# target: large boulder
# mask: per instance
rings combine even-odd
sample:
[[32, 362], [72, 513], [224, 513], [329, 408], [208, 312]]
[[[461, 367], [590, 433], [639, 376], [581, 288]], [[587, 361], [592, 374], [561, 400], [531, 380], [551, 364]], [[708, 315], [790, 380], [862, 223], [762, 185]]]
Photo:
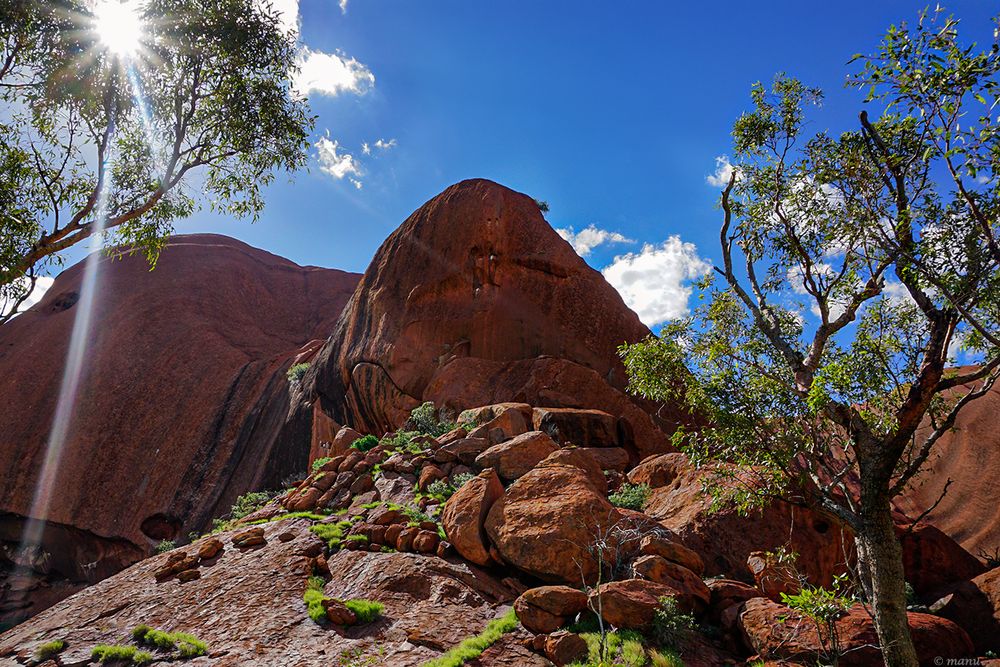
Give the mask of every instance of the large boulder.
[[588, 605], [593, 610], [600, 613], [603, 619], [614, 627], [643, 630], [649, 628], [653, 621], [656, 611], [661, 607], [663, 598], [675, 598], [681, 611], [693, 611], [698, 604], [697, 600], [668, 584], [640, 579], [629, 579], [606, 583], [595, 589], [590, 593]]
[[919, 595], [932, 596], [945, 590], [949, 585], [972, 579], [984, 572], [985, 568], [981, 561], [969, 553], [956, 542], [936, 527], [922, 521], [911, 526], [909, 521], [896, 526], [902, 548], [905, 577]]
[[484, 523], [489, 512], [496, 501], [504, 495], [504, 488], [494, 470], [487, 469], [460, 487], [446, 502], [441, 517], [441, 522], [448, 539], [461, 556], [473, 563], [484, 566], [490, 564], [489, 546], [484, 529]]
[[585, 409], [535, 407], [533, 414], [533, 427], [548, 434], [559, 444], [571, 444], [581, 447], [616, 447], [621, 445], [623, 440], [631, 438], [630, 428], [623, 423], [620, 428], [618, 420], [609, 414], [600, 410]]
[[[740, 626], [748, 645], [762, 657], [813, 664], [821, 647], [814, 623], [787, 607], [765, 598], [755, 598], [746, 602], [739, 617]], [[908, 617], [911, 635], [922, 666], [943, 664], [950, 659], [972, 658], [974, 654], [973, 646], [967, 634], [953, 622], [929, 614], [909, 613]], [[844, 652], [838, 664], [844, 667], [879, 667], [884, 664], [878, 646], [878, 640], [869, 612], [861, 605], [856, 605], [836, 622], [837, 632]]]
[[[58, 464], [44, 510], [47, 521], [40, 545], [51, 565], [45, 576], [46, 591], [61, 590], [62, 583], [87, 584], [110, 575], [152, 551], [154, 544], [206, 528], [212, 518], [225, 514], [238, 496], [253, 488], [277, 488], [283, 477], [304, 470], [310, 450], [312, 405], [301, 405], [301, 421], [286, 429], [285, 421], [298, 389], [285, 376], [293, 361], [306, 361], [316, 350], [316, 339], [326, 339], [359, 279], [359, 275], [297, 264], [224, 236], [201, 234], [171, 237], [152, 272], [142, 254], [98, 258], [99, 273], [83, 370]], [[18, 545], [48, 453], [48, 442], [74, 323], [87, 301], [81, 298], [84, 264], [79, 263], [62, 272], [38, 304], [0, 328], [0, 541], [13, 550]], [[0, 626], [36, 612], [48, 595], [35, 595], [30, 606], [12, 615], [0, 611]], [[11, 599], [2, 599], [0, 609], [10, 609]]]
[[618, 520], [618, 511], [595, 489], [584, 470], [566, 465], [539, 466], [518, 479], [492, 507], [485, 523], [487, 533], [503, 560], [521, 570], [546, 581], [578, 585], [596, 579], [597, 567], [591, 548], [597, 536]]
[[763, 510], [742, 517], [735, 509], [716, 510], [711, 507], [712, 498], [703, 492], [703, 473], [691, 466], [684, 454], [670, 453], [643, 462], [629, 473], [629, 479], [634, 483], [653, 483], [652, 495], [644, 508], [646, 514], [656, 519], [676, 536], [677, 540], [703, 558], [706, 575], [751, 579], [745, 565], [751, 553], [776, 549], [791, 542], [791, 548], [799, 554], [796, 566], [815, 585], [830, 585], [834, 575], [843, 572], [851, 552], [852, 539], [836, 521], [814, 511], [776, 501]]
[[522, 476], [555, 451], [560, 447], [545, 433], [538, 431], [529, 431], [487, 449], [476, 458], [475, 463], [479, 468], [493, 468], [502, 479], [508, 482], [512, 481]]
[[[379, 248], [326, 346], [317, 354], [314, 390], [333, 420], [370, 432], [383, 432], [400, 426], [412, 408], [427, 399], [455, 411], [508, 401], [557, 407], [588, 407], [627, 417], [650, 450], [666, 448], [666, 438], [653, 422], [646, 404], [623, 395], [627, 377], [616, 349], [621, 343], [639, 341], [650, 334], [601, 274], [587, 265], [544, 219], [534, 199], [481, 178], [455, 184], [414, 212]], [[464, 367], [448, 368], [463, 359], [501, 365], [524, 362], [527, 369], [549, 357], [592, 373], [584, 382], [561, 384], [546, 382], [546, 387], [558, 386], [565, 396], [558, 402], [545, 401], [540, 389], [526, 385], [516, 372], [500, 371], [486, 397], [470, 388], [486, 379]], [[625, 415], [624, 402], [632, 407]]]
[[954, 585], [950, 591], [931, 606], [932, 611], [941, 616], [950, 619], [965, 629], [973, 639], [977, 651], [981, 654], [987, 651], [1000, 652], [1000, 568], [995, 568], [969, 581]]

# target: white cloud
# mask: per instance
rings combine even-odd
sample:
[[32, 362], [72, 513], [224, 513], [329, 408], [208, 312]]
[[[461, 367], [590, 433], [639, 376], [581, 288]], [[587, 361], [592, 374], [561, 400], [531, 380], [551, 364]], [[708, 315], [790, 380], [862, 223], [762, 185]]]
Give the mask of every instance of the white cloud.
[[650, 327], [685, 315], [689, 312], [688, 302], [692, 289], [684, 283], [701, 277], [711, 269], [711, 265], [699, 257], [695, 244], [682, 242], [678, 236], [671, 236], [660, 245], [645, 244], [640, 252], [626, 254], [615, 258], [612, 264], [603, 269], [602, 273], [609, 283], [618, 290], [626, 304], [636, 312], [643, 323]]
[[594, 224], [592, 224], [579, 232], [575, 232], [573, 227], [563, 228], [555, 230], [560, 236], [572, 245], [574, 249], [581, 257], [585, 257], [597, 246], [610, 243], [632, 243], [636, 242], [619, 233], [597, 228]]
[[294, 87], [302, 95], [316, 94], [334, 96], [344, 92], [362, 95], [368, 92], [375, 84], [375, 76], [366, 66], [355, 59], [347, 57], [341, 50], [331, 54], [313, 50], [303, 46], [299, 59], [299, 71], [295, 74]]
[[344, 152], [338, 153], [340, 146], [336, 140], [331, 141], [328, 137], [322, 137], [315, 145], [317, 152], [317, 158], [319, 162], [321, 171], [330, 175], [339, 180], [346, 178], [358, 189], [362, 189], [362, 183], [360, 179], [362, 175], [362, 170], [360, 165], [353, 155]]
[[706, 177], [706, 182], [715, 187], [723, 187], [727, 186], [735, 168], [729, 161], [727, 156], [720, 156], [715, 158], [716, 166], [716, 171], [712, 174]]
[[339, 6], [341, 10], [342, 14], [346, 14], [348, 4], [348, 0], [339, 0]]
[[387, 151], [397, 146], [398, 144], [397, 140], [393, 138], [394, 139], [385, 140], [380, 138], [372, 144], [366, 142], [362, 144], [362, 152], [366, 155], [371, 155], [373, 151], [373, 148], [383, 151]]
[[[277, 14], [282, 28], [286, 33], [298, 35], [300, 22], [299, 15], [299, 0], [270, 0], [270, 4], [271, 10]], [[258, 0], [257, 5], [263, 9], [267, 6], [264, 0]]]
[[[36, 281], [33, 290], [25, 301], [19, 306], [18, 311], [20, 313], [25, 311], [40, 301], [46, 292], [54, 282], [54, 278], [46, 276], [39, 276]], [[6, 315], [9, 309], [13, 307], [13, 302], [8, 303], [5, 299], [0, 299], [0, 315]], [[28, 279], [23, 277], [21, 281], [26, 286]]]

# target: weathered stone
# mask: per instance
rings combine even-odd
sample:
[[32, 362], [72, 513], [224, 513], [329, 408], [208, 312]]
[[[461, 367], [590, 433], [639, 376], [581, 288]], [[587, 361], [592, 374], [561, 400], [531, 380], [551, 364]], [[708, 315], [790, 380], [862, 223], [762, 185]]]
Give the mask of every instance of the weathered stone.
[[566, 631], [560, 631], [550, 634], [546, 639], [544, 645], [545, 656], [556, 665], [560, 667], [586, 658], [588, 651], [588, 644], [580, 635]]
[[521, 595], [514, 603], [514, 610], [521, 624], [528, 630], [537, 634], [545, 634], [555, 631], [564, 625], [566, 619], [546, 611], [529, 603]]
[[646, 555], [637, 559], [633, 564], [633, 569], [636, 575], [642, 578], [668, 585], [680, 591], [685, 595], [698, 600], [706, 607], [710, 601], [710, 591], [700, 577], [686, 567], [677, 564], [657, 555]]
[[242, 548], [246, 548], [265, 544], [264, 532], [264, 528], [259, 526], [244, 530], [235, 534], [231, 539], [232, 543], [236, 546]]
[[656, 611], [661, 607], [661, 598], [670, 597], [676, 598], [681, 611], [693, 611], [696, 600], [670, 585], [641, 579], [631, 579], [603, 584], [590, 594], [589, 607], [595, 610], [599, 609], [604, 620], [617, 628], [647, 629], [652, 622]]
[[332, 624], [344, 626], [354, 625], [357, 621], [356, 615], [340, 601], [332, 598], [327, 598], [321, 603], [325, 609], [327, 618]]
[[528, 472], [548, 456], [559, 449], [558, 445], [546, 434], [538, 431], [532, 431], [520, 435], [502, 443], [492, 446], [477, 457], [475, 463], [481, 468], [494, 468], [501, 479], [508, 481], [513, 481]]
[[641, 553], [649, 555], [656, 555], [683, 566], [700, 576], [704, 574], [704, 564], [701, 558], [697, 553], [677, 542], [656, 534], [643, 537], [640, 544]]
[[587, 605], [587, 594], [581, 590], [562, 585], [552, 585], [532, 588], [524, 592], [520, 597], [523, 603], [536, 607], [553, 615], [565, 617], [573, 617], [585, 609]]
[[548, 434], [552, 439], [561, 444], [573, 444], [579, 447], [616, 447], [620, 446], [616, 418], [605, 412], [598, 410], [567, 408], [541, 408], [535, 407], [533, 412], [532, 423], [534, 429]]
[[222, 541], [214, 537], [210, 537], [198, 543], [198, 550], [197, 552], [200, 559], [207, 560], [216, 557], [224, 548]]
[[435, 532], [424, 530], [420, 530], [413, 539], [412, 547], [415, 552], [428, 554], [432, 554], [436, 552], [440, 539], [439, 535]]
[[484, 527], [485, 520], [494, 503], [504, 494], [504, 488], [493, 469], [487, 469], [471, 480], [467, 482], [452, 495], [445, 504], [441, 517], [442, 526], [449, 541], [464, 558], [478, 565], [484, 566], [490, 563], [489, 548]]

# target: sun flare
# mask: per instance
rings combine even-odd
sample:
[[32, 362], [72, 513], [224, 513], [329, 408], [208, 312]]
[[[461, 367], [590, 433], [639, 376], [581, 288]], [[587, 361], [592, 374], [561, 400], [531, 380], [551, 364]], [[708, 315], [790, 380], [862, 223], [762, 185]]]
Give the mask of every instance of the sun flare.
[[111, 52], [121, 57], [127, 57], [134, 54], [139, 50], [143, 33], [143, 23], [140, 2], [136, 0], [97, 0], [94, 6], [94, 28], [101, 43]]

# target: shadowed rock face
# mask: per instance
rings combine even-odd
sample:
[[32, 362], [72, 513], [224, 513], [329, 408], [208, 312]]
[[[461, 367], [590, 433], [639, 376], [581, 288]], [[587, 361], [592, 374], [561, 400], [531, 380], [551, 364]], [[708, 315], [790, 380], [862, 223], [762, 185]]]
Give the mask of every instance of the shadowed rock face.
[[[150, 545], [202, 527], [247, 489], [269, 485], [306, 464], [310, 433], [283, 428], [294, 396], [284, 373], [302, 347], [327, 336], [358, 281], [357, 274], [298, 265], [226, 237], [211, 235], [175, 236], [152, 272], [142, 257], [102, 258], [92, 331], [84, 371], [46, 518], [67, 530], [46, 530], [43, 549], [51, 553], [75, 549], [73, 535], [86, 535], [92, 551], [117, 554], [116, 571], [148, 552]], [[82, 263], [63, 271], [41, 302], [0, 329], [0, 509], [9, 528], [29, 514], [57, 399], [83, 273]], [[79, 582], [83, 573], [59, 568], [48, 574]], [[13, 527], [0, 537], [5, 544], [16, 543]], [[96, 572], [82, 580], [92, 582], [111, 572]]]
[[[571, 407], [584, 404], [621, 416], [623, 404], [638, 405], [623, 394], [627, 376], [615, 350], [621, 343], [638, 341], [650, 333], [598, 272], [589, 267], [545, 221], [533, 199], [486, 180], [468, 180], [452, 186], [413, 213], [380, 247], [331, 338], [318, 356], [314, 385], [325, 410], [337, 421], [377, 434], [400, 425], [412, 408], [428, 398], [458, 409], [480, 404], [484, 398]], [[662, 449], [667, 442], [644, 410], [629, 415], [643, 449]], [[551, 357], [593, 376], [585, 382], [562, 386], [558, 376], [566, 370], [552, 368]], [[488, 398], [480, 386], [484, 373], [492, 376]], [[514, 373], [503, 365], [515, 362], [523, 363]], [[460, 373], [451, 372], [452, 364], [462, 364]], [[535, 364], [548, 366], [540, 370], [527, 368]]]

